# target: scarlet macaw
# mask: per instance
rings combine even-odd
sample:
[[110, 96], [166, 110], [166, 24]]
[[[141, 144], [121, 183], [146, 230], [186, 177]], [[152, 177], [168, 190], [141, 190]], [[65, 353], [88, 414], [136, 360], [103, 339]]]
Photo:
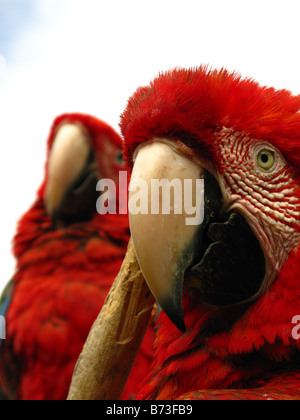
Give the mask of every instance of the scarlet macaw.
[[[96, 211], [96, 204], [99, 197], [96, 186], [99, 179], [111, 179], [118, 185], [119, 171], [125, 171], [121, 148], [123, 140], [109, 125], [91, 116], [79, 114], [65, 114], [55, 120], [48, 141], [48, 153], [45, 179], [30, 210], [20, 219], [12, 247], [17, 261], [17, 271], [3, 296], [0, 311], [6, 318], [7, 335], [0, 348], [0, 372], [1, 386], [7, 398], [28, 400], [47, 399], [66, 399], [75, 365], [91, 327], [101, 309], [107, 294], [118, 272], [127, 248], [129, 237], [128, 215], [116, 214], [99, 215]], [[149, 330], [144, 347], [139, 354], [123, 395], [124, 400], [133, 397], [151, 359], [151, 342], [154, 334]], [[127, 185], [123, 193], [127, 194]]]
[[139, 88], [130, 99], [121, 119], [121, 130], [125, 140], [125, 154], [132, 171], [132, 179], [141, 178], [150, 189], [152, 179], [204, 180], [204, 221], [196, 226], [186, 226], [186, 215], [141, 214], [129, 215], [133, 240], [140, 265], [149, 287], [163, 309], [158, 320], [154, 362], [137, 399], [300, 399], [300, 340], [295, 340], [292, 321], [300, 309], [300, 96], [294, 96], [288, 91], [264, 87], [255, 82], [224, 70], [212, 70], [203, 66], [195, 69], [177, 69], [161, 74], [148, 86]]

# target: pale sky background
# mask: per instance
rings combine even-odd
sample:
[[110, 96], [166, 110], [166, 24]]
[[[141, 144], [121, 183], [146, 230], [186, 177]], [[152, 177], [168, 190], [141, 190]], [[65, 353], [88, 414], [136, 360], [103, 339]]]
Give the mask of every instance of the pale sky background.
[[191, 67], [205, 63], [217, 68], [224, 67], [255, 79], [262, 84], [291, 90], [295, 94], [300, 94], [300, 58], [299, 53], [300, 31], [300, 0], [290, 0], [126, 0], [0, 0], [0, 81], [0, 140], [3, 147], [0, 156], [1, 214], [0, 239], [1, 265], [0, 290], [14, 273], [14, 260], [11, 254], [11, 242], [18, 219], [29, 207], [43, 178], [46, 139], [54, 117], [65, 112], [77, 112], [90, 113], [106, 121], [118, 130], [119, 117], [123, 110], [130, 95], [141, 85], [147, 84], [161, 71], [176, 67]]

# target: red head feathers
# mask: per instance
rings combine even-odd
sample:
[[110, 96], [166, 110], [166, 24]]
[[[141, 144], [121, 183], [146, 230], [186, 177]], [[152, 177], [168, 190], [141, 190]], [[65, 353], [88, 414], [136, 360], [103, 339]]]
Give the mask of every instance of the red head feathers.
[[[133, 176], [139, 174], [150, 187], [151, 179], [184, 179], [180, 168], [203, 179], [205, 184], [205, 217], [202, 225], [189, 230], [184, 224], [184, 217], [163, 219], [163, 215], [131, 217], [131, 230], [140, 264], [150, 288], [163, 308], [158, 324], [155, 361], [139, 398], [175, 399], [187, 393], [192, 398], [246, 397], [251, 398], [299, 398], [300, 380], [300, 342], [294, 339], [292, 319], [300, 312], [300, 256], [299, 252], [300, 224], [300, 96], [293, 96], [290, 92], [261, 86], [255, 82], [224, 70], [216, 71], [201, 67], [189, 70], [178, 69], [160, 75], [149, 86], [138, 89], [130, 100], [121, 120], [121, 127], [125, 140], [124, 150], [129, 166], [133, 167]], [[243, 391], [231, 394], [228, 390], [236, 388]]]

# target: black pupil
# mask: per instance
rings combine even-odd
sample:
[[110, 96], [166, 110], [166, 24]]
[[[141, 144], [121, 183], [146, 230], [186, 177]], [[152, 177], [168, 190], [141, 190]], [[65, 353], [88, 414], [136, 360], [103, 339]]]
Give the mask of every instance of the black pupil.
[[269, 160], [269, 156], [266, 154], [262, 154], [261, 159], [263, 163], [267, 163]]
[[122, 151], [118, 151], [116, 155], [116, 159], [118, 163], [123, 163], [124, 159]]

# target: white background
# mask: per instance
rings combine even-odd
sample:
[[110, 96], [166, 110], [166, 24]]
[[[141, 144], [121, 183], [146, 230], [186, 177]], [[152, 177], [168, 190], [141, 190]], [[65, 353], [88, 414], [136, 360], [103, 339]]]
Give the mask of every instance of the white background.
[[300, 57], [299, 53], [300, 33], [300, 0], [149, 0], [0, 0], [0, 53], [6, 60], [5, 76], [2, 68], [0, 72], [0, 176], [1, 196], [0, 241], [1, 263], [0, 290], [14, 273], [14, 260], [11, 254], [10, 242], [13, 236], [18, 218], [28, 209], [43, 178], [46, 139], [53, 120], [59, 113], [70, 112], [90, 113], [106, 121], [118, 130], [119, 117], [129, 97], [138, 86], [146, 84], [161, 71], [176, 67], [191, 67], [205, 63], [217, 68], [225, 67], [231, 70], [236, 70], [244, 76], [252, 77], [262, 84], [291, 90], [296, 94], [300, 94]]

